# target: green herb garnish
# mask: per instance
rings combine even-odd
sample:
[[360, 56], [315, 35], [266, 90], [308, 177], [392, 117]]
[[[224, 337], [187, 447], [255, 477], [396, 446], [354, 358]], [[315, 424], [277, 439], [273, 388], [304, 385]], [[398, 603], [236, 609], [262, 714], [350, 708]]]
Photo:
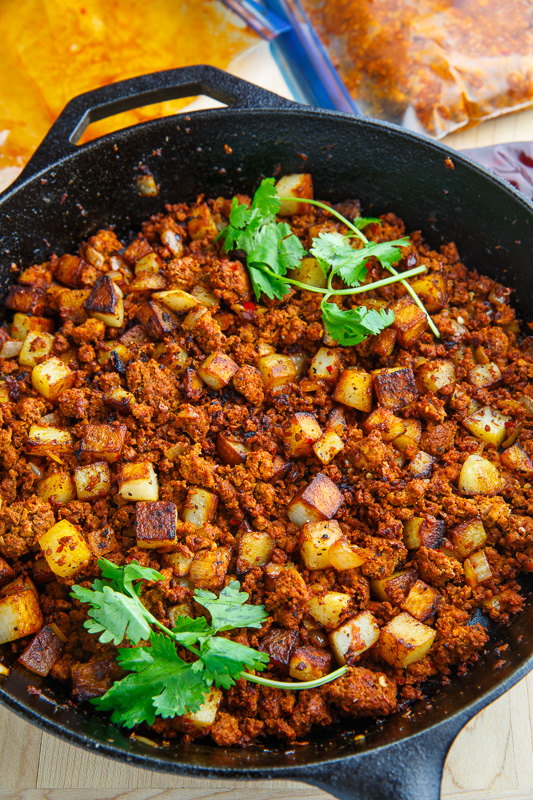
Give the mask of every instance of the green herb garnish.
[[[400, 273], [393, 267], [401, 258], [401, 249], [410, 243], [409, 237], [387, 242], [370, 242], [361, 230], [369, 224], [381, 222], [376, 218], [355, 218], [352, 222], [332, 208], [319, 201], [303, 198], [280, 198], [277, 194], [273, 177], [263, 180], [255, 193], [250, 208], [233, 198], [229, 224], [219, 235], [227, 252], [235, 249], [244, 251], [253, 289], [257, 299], [264, 293], [271, 299], [281, 299], [288, 293], [291, 286], [325, 295], [321, 302], [323, 322], [329, 334], [341, 345], [354, 345], [389, 326], [394, 320], [393, 310], [378, 310], [361, 306], [345, 310], [329, 301], [332, 296], [355, 295], [397, 282], [402, 283], [417, 305], [426, 314], [429, 326], [436, 337], [441, 335], [421, 301], [406, 279], [426, 271], [422, 266]], [[276, 215], [283, 199], [306, 203], [321, 208], [338, 219], [349, 229], [350, 233], [345, 235], [338, 232], [321, 233], [313, 239], [310, 252], [317, 260], [327, 278], [327, 289], [321, 288], [286, 277], [288, 271], [299, 266], [306, 252], [298, 237], [293, 233], [288, 223], [277, 221]], [[390, 277], [364, 285], [368, 260], [375, 257], [384, 269], [392, 273]], [[336, 290], [332, 283], [336, 276], [349, 288]], [[350, 242], [356, 237], [363, 245], [355, 249]]]
[[[205, 617], [193, 618], [186, 615], [178, 617], [172, 630], [166, 627], [150, 613], [141, 600], [141, 581], [158, 581], [164, 579], [161, 573], [133, 562], [122, 568], [103, 558], [98, 561], [102, 576], [94, 581], [91, 589], [74, 585], [71, 594], [78, 600], [91, 606], [85, 626], [90, 633], [99, 634], [100, 642], [121, 645], [125, 639], [137, 647], [120, 647], [117, 652], [117, 659], [121, 667], [130, 674], [118, 681], [102, 696], [91, 701], [99, 709], [111, 712], [112, 721], [128, 728], [143, 722], [153, 724], [156, 716], [167, 718], [199, 710], [212, 686], [229, 689], [240, 678], [265, 685], [284, 689], [299, 690], [315, 687], [331, 681], [345, 673], [345, 666], [317, 680], [297, 683], [276, 681], [250, 673], [245, 670], [263, 671], [269, 662], [269, 655], [216, 634], [237, 628], [259, 628], [268, 617], [264, 606], [248, 604], [249, 594], [240, 591], [239, 581], [233, 581], [217, 595], [209, 591], [197, 589], [192, 597], [210, 613], [210, 624]], [[177, 654], [176, 644], [187, 650], [195, 657], [193, 661], [186, 661]]]

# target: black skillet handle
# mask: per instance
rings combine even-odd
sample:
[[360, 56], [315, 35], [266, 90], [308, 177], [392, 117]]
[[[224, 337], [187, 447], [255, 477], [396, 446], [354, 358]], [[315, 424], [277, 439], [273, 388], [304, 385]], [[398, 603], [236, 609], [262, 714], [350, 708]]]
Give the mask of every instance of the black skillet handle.
[[439, 800], [443, 767], [450, 746], [470, 715], [460, 715], [425, 732], [408, 738], [393, 745], [349, 758], [342, 759], [332, 764], [312, 766], [306, 778], [300, 773], [297, 777], [343, 800]]
[[69, 102], [52, 127], [17, 180], [19, 184], [65, 155], [75, 152], [79, 138], [91, 123], [119, 113], [155, 103], [174, 99], [204, 95], [236, 108], [272, 109], [301, 107], [295, 103], [214, 67], [203, 65], [198, 65], [148, 74], [105, 86], [77, 96]]

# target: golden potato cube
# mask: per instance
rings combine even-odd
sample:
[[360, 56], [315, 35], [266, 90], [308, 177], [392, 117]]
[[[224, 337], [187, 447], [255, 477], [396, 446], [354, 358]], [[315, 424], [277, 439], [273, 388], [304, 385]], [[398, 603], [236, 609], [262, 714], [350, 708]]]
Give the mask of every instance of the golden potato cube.
[[7, 403], [11, 402], [10, 392], [8, 386], [5, 381], [0, 381], [0, 403]]
[[155, 292], [152, 297], [173, 311], [179, 313], [191, 310], [199, 305], [200, 301], [198, 298], [180, 289], [171, 289], [171, 290]]
[[133, 357], [131, 350], [125, 345], [120, 342], [109, 342], [105, 344], [106, 349], [100, 351], [97, 358], [99, 364], [114, 371], [120, 372], [124, 371], [125, 367]]
[[142, 256], [135, 261], [134, 270], [136, 276], [153, 275], [157, 275], [161, 272], [162, 264], [161, 258], [156, 253], [152, 251], [143, 256]]
[[427, 517], [421, 517], [415, 516], [405, 522], [403, 528], [403, 540], [406, 547], [411, 550], [423, 546], [427, 548], [435, 548], [439, 546], [444, 536], [444, 530], [445, 526], [443, 520], [439, 520], [429, 514]]
[[281, 354], [273, 353], [259, 357], [257, 365], [262, 377], [265, 388], [273, 390], [294, 382], [296, 378], [296, 368], [291, 358]]
[[312, 569], [325, 569], [332, 566], [329, 556], [329, 552], [332, 545], [343, 536], [339, 523], [335, 520], [311, 522], [303, 525], [302, 531], [300, 537], [300, 547], [302, 558], [307, 568]]
[[[303, 173], [301, 174], [291, 174], [282, 176], [276, 183], [276, 190], [279, 197], [286, 198], [298, 198], [313, 199], [313, 186], [311, 173]], [[308, 204], [298, 202], [294, 202], [289, 199], [282, 199], [278, 214], [280, 216], [285, 216], [302, 215], [308, 213], [310, 209]]]
[[156, 501], [159, 497], [159, 485], [157, 476], [153, 464], [149, 462], [133, 462], [122, 464], [119, 470], [118, 477], [119, 495], [126, 500], [139, 501]]
[[107, 275], [102, 275], [95, 283], [84, 305], [85, 311], [92, 317], [103, 322], [106, 326], [116, 328], [122, 327], [124, 320], [124, 304], [122, 291], [118, 285]]
[[108, 463], [104, 461], [90, 464], [86, 466], [79, 467], [74, 470], [74, 477], [77, 499], [84, 501], [90, 501], [105, 497], [111, 492], [111, 475]]
[[212, 319], [208, 310], [204, 305], [199, 305], [198, 307], [189, 311], [181, 323], [184, 330], [194, 332], [195, 329], [205, 316], [205, 320]]
[[348, 594], [334, 591], [329, 591], [322, 595], [311, 597], [308, 608], [310, 615], [322, 626], [328, 629], [333, 629], [338, 627], [342, 619], [349, 611], [352, 607], [352, 596]]
[[426, 478], [431, 476], [436, 459], [435, 457], [424, 451], [419, 451], [413, 458], [407, 468], [407, 470], [412, 478]]
[[351, 569], [358, 567], [368, 559], [368, 553], [362, 548], [351, 544], [342, 537], [333, 543], [329, 551], [328, 556], [331, 566], [340, 571]]
[[223, 586], [231, 558], [230, 549], [217, 547], [215, 550], [210, 550], [200, 551], [196, 553], [189, 572], [189, 577], [194, 586], [198, 588], [213, 590], [219, 589]]
[[313, 445], [313, 450], [317, 458], [325, 465], [329, 464], [340, 453], [344, 447], [344, 443], [340, 436], [333, 430], [327, 430]]
[[372, 371], [372, 377], [373, 385], [375, 390], [379, 405], [391, 410], [398, 410], [411, 403], [417, 399], [418, 395], [414, 374], [411, 368], [396, 367]]
[[193, 208], [187, 222], [187, 230], [191, 240], [214, 239], [218, 234], [218, 229], [208, 205], [204, 203], [200, 203]]
[[421, 335], [427, 326], [427, 314], [415, 304], [410, 297], [406, 296], [395, 302], [392, 307], [395, 315], [395, 319], [391, 326], [397, 331], [397, 339], [401, 347], [405, 349], [410, 349], [413, 345], [417, 343]]
[[176, 545], [177, 522], [178, 518], [176, 505], [168, 501], [152, 501], [150, 502], [136, 502], [136, 508], [135, 529], [137, 546], [142, 549], [158, 549], [171, 547]]
[[284, 432], [284, 438], [287, 455], [290, 457], [309, 456], [312, 452], [312, 445], [322, 436], [322, 430], [316, 418], [313, 414], [305, 412], [297, 412], [292, 415]]
[[342, 494], [334, 483], [324, 474], [318, 473], [309, 485], [300, 491], [289, 504], [288, 514], [291, 521], [299, 527], [309, 522], [316, 522], [326, 519], [331, 519], [343, 503], [344, 499]]
[[222, 691], [215, 687], [211, 687], [202, 704], [196, 712], [189, 712], [181, 717], [180, 719], [184, 721], [188, 727], [201, 730], [207, 729], [212, 725], [215, 720], [219, 705], [222, 699]]
[[116, 387], [106, 392], [103, 398], [105, 403], [114, 410], [126, 414], [130, 413], [136, 402], [135, 396], [130, 392], [120, 387]]
[[246, 572], [255, 567], [262, 566], [266, 564], [269, 560], [275, 545], [274, 541], [270, 535], [264, 531], [244, 531], [240, 537], [238, 545], [237, 568], [237, 572], [242, 573]]
[[211, 388], [217, 390], [221, 389], [229, 383], [238, 369], [238, 365], [228, 356], [220, 351], [211, 354], [198, 369], [198, 376]]
[[448, 387], [452, 387], [456, 382], [456, 376], [455, 367], [452, 361], [448, 360], [434, 360], [424, 363], [417, 371], [417, 376], [419, 385], [429, 392], [436, 393]]
[[421, 580], [417, 580], [413, 585], [404, 601], [400, 605], [401, 609], [409, 614], [416, 619], [422, 622], [434, 616], [438, 607], [441, 597], [439, 593], [432, 587], [428, 585]]
[[64, 391], [72, 386], [75, 380], [75, 375], [66, 364], [57, 357], [53, 356], [33, 367], [31, 378], [33, 386], [37, 392], [47, 399], [53, 401]]
[[516, 443], [509, 447], [501, 453], [500, 460], [504, 467], [514, 472], [520, 472], [529, 473], [533, 471], [533, 461], [519, 443]]
[[394, 415], [390, 409], [379, 407], [371, 412], [365, 420], [363, 424], [363, 429], [367, 434], [374, 430], [379, 431], [384, 442], [390, 442], [405, 433], [406, 429], [406, 425], [404, 420]]
[[469, 370], [468, 375], [468, 380], [471, 385], [477, 388], [482, 388], [494, 385], [500, 381], [501, 377], [501, 372], [497, 364], [491, 362], [476, 365]]
[[289, 674], [293, 679], [303, 681], [315, 680], [327, 674], [331, 671], [331, 667], [332, 657], [327, 651], [309, 646], [301, 646], [294, 649], [289, 662]]
[[405, 427], [404, 432], [394, 439], [392, 443], [395, 448], [407, 456], [412, 455], [418, 451], [418, 446], [420, 442], [422, 434], [422, 426], [420, 421], [416, 419], [408, 419], [410, 418], [402, 420]]
[[472, 588], [492, 578], [492, 572], [484, 549], [473, 553], [464, 561], [463, 566], [466, 582]]
[[250, 450], [251, 449], [242, 443], [231, 438], [224, 434], [219, 433], [217, 439], [217, 452], [222, 462], [227, 465], [234, 465], [242, 464], [246, 461], [246, 457]]
[[360, 655], [374, 645], [379, 640], [380, 630], [377, 621], [370, 611], [363, 611], [353, 618], [349, 620], [329, 634], [330, 645], [337, 661], [341, 666], [346, 664], [347, 656], [354, 658]]
[[202, 488], [193, 488], [188, 491], [183, 511], [183, 520], [199, 528], [211, 522], [214, 518], [216, 513], [218, 502], [218, 496]]
[[29, 333], [52, 333], [54, 330], [54, 323], [52, 319], [44, 317], [37, 317], [18, 312], [13, 315], [10, 332], [12, 338], [23, 343]]
[[206, 287], [200, 284], [193, 286], [191, 291], [191, 295], [200, 303], [209, 308], [215, 307], [219, 305], [219, 302], [214, 294]]
[[344, 411], [340, 408], [334, 408], [329, 415], [326, 424], [326, 430], [332, 430], [340, 436], [344, 433], [347, 424]]
[[47, 456], [53, 458], [65, 453], [73, 452], [73, 439], [71, 434], [65, 430], [50, 426], [46, 426], [31, 425], [29, 429], [28, 436], [25, 447], [27, 453], [34, 455]]
[[486, 405], [461, 421], [464, 427], [480, 440], [488, 444], [498, 447], [504, 441], [508, 434], [508, 425], [511, 421], [511, 417], [504, 415], [499, 410], [487, 406]]
[[39, 631], [44, 623], [44, 619], [36, 592], [31, 589], [21, 589], [15, 593], [4, 597], [0, 599], [0, 644], [11, 642]]
[[403, 600], [416, 579], [416, 572], [410, 569], [406, 569], [395, 572], [391, 575], [384, 578], [376, 579], [372, 579], [370, 583], [372, 594], [375, 598], [383, 602], [391, 602], [396, 605]]
[[432, 273], [432, 274], [417, 278], [411, 282], [411, 286], [419, 297], [429, 313], [437, 312], [446, 307], [448, 300], [448, 295], [446, 279], [443, 273]]
[[46, 291], [37, 286], [22, 286], [18, 284], [11, 284], [8, 289], [4, 303], [5, 307], [10, 310], [38, 316], [43, 314], [46, 309]]
[[353, 368], [342, 370], [334, 391], [333, 396], [334, 400], [354, 409], [365, 412], [370, 412], [372, 407], [372, 377], [369, 373]]
[[44, 332], [34, 332], [30, 331], [23, 343], [19, 355], [19, 363], [24, 366], [35, 367], [41, 360], [49, 355], [52, 349], [54, 341], [54, 335]]
[[58, 576], [64, 578], [71, 578], [90, 562], [92, 555], [84, 539], [74, 525], [67, 520], [63, 519], [52, 527], [38, 539], [38, 543], [51, 570]]
[[302, 352], [297, 353], [293, 353], [289, 356], [293, 362], [296, 372], [296, 379], [300, 379], [303, 375], [304, 367], [308, 359], [307, 355]]
[[503, 486], [502, 478], [497, 467], [489, 461], [478, 454], [471, 454], [465, 460], [462, 466], [459, 477], [459, 489], [463, 495], [491, 495], [498, 494], [501, 490]]
[[481, 518], [474, 518], [458, 524], [450, 532], [449, 536], [455, 552], [462, 558], [465, 558], [475, 551], [481, 548], [486, 544], [487, 538], [486, 532]]
[[436, 631], [412, 617], [408, 612], [402, 612], [381, 629], [380, 636], [380, 655], [387, 663], [396, 668], [404, 668], [422, 659], [432, 647], [436, 635]]
[[84, 429], [83, 437], [81, 442], [80, 451], [82, 455], [104, 460], [110, 463], [117, 461], [120, 456], [123, 449], [127, 429], [125, 425], [105, 424], [87, 424]]
[[288, 277], [293, 280], [296, 280], [309, 286], [320, 288], [325, 288], [327, 284], [327, 279], [323, 269], [315, 258], [311, 256], [307, 256], [302, 259], [299, 267], [289, 270]]
[[40, 481], [37, 487], [37, 493], [41, 499], [49, 502], [54, 506], [59, 506], [69, 502], [76, 497], [76, 488], [72, 477], [69, 473], [63, 472], [57, 472]]
[[173, 574], [178, 577], [184, 577], [189, 574], [193, 559], [193, 555], [188, 556], [181, 552], [171, 552], [166, 554], [164, 563], [172, 568]]
[[0, 350], [0, 358], [4, 359], [13, 358], [17, 358], [20, 354], [23, 348], [23, 343], [16, 340], [8, 339], [2, 343]]
[[309, 378], [313, 380], [321, 379], [330, 382], [336, 382], [339, 376], [341, 368], [341, 362], [339, 354], [337, 350], [321, 347], [315, 354], [311, 362], [308, 372]]

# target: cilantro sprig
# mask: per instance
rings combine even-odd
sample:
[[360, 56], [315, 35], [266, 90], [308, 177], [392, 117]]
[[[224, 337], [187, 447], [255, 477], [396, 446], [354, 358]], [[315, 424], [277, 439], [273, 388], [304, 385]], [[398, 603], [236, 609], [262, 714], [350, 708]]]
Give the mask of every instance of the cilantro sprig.
[[[103, 557], [98, 562], [102, 576], [93, 581], [91, 588], [76, 585], [72, 589], [71, 596], [90, 606], [85, 626], [88, 631], [99, 636], [99, 641], [120, 646], [127, 641], [135, 647], [121, 646], [117, 651], [117, 661], [128, 674], [122, 680], [116, 681], [104, 695], [90, 701], [101, 710], [110, 711], [112, 721], [128, 728], [144, 722], [152, 725], [156, 717], [169, 718], [198, 710], [213, 686], [228, 690], [239, 678], [277, 688], [297, 690], [315, 687], [333, 680], [346, 672], [345, 666], [317, 680], [297, 683], [277, 681], [246, 671], [262, 672], [270, 662], [268, 655], [219, 634], [238, 628], [260, 628], [268, 617], [264, 606], [248, 604], [249, 594], [241, 591], [239, 581], [232, 581], [217, 595], [209, 591], [197, 589], [192, 597], [209, 613], [210, 621], [203, 617], [178, 616], [171, 630], [162, 624], [141, 601], [142, 581], [163, 581], [163, 574], [134, 562], [119, 567]], [[176, 649], [178, 645], [189, 653], [192, 658], [183, 659]]]
[[[440, 336], [438, 329], [407, 279], [425, 271], [422, 266], [400, 273], [394, 267], [402, 257], [402, 248], [411, 243], [408, 237], [382, 242], [371, 242], [362, 231], [368, 224], [381, 222], [378, 218], [356, 218], [351, 221], [331, 207], [319, 201], [306, 198], [282, 198], [277, 195], [274, 178], [265, 178], [257, 189], [249, 207], [233, 198], [229, 222], [219, 235], [226, 252], [239, 249], [245, 253], [253, 289], [258, 301], [263, 293], [271, 299], [282, 299], [289, 291], [291, 286], [322, 294], [321, 308], [324, 325], [331, 336], [339, 343], [346, 346], [358, 344], [370, 335], [378, 333], [394, 322], [394, 311], [359, 306], [346, 310], [329, 300], [332, 296], [355, 295], [400, 281], [418, 306], [426, 315], [429, 327], [436, 337]], [[317, 260], [327, 278], [327, 289], [303, 283], [287, 276], [288, 271], [299, 266], [307, 252], [287, 222], [279, 222], [276, 216], [284, 199], [309, 204], [323, 209], [343, 223], [351, 233], [323, 232], [313, 239], [310, 252]], [[368, 261], [374, 257], [391, 276], [371, 283], [365, 283]], [[333, 288], [333, 280], [337, 277], [346, 285], [346, 289]], [[351, 241], [356, 238], [360, 247], [354, 248]]]

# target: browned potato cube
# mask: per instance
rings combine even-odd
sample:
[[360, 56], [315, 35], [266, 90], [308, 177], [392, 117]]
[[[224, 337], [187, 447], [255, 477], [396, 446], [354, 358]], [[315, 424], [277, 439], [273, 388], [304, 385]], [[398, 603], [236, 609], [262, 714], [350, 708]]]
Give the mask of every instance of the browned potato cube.
[[503, 483], [501, 475], [497, 467], [488, 460], [476, 453], [468, 456], [463, 463], [459, 477], [459, 489], [463, 495], [494, 495], [499, 493], [503, 487]]
[[482, 388], [494, 385], [500, 381], [501, 377], [501, 372], [497, 364], [492, 362], [477, 364], [469, 370], [468, 375], [469, 384], [477, 388]]
[[151, 300], [142, 304], [137, 311], [137, 317], [151, 339], [158, 341], [173, 333], [178, 326], [178, 319], [166, 306]]
[[177, 509], [174, 503], [166, 501], [153, 501], [149, 502], [136, 502], [135, 530], [138, 547], [142, 549], [157, 549], [175, 546], [176, 542], [177, 518]]
[[118, 285], [107, 275], [102, 275], [95, 283], [88, 298], [85, 302], [84, 307], [88, 315], [103, 322], [107, 326], [115, 328], [121, 328], [124, 322], [124, 304], [122, 292]]
[[161, 259], [156, 253], [152, 251], [139, 258], [135, 261], [134, 270], [136, 276], [151, 275], [158, 275], [161, 271], [162, 263]]
[[0, 644], [13, 641], [37, 632], [42, 627], [44, 620], [36, 592], [31, 589], [21, 589], [15, 593], [4, 596], [0, 601]]
[[443, 273], [434, 273], [415, 278], [411, 283], [413, 289], [419, 297], [430, 314], [436, 312], [446, 307], [448, 300], [448, 295], [446, 279]]
[[289, 663], [289, 674], [293, 679], [303, 681], [315, 680], [329, 673], [331, 668], [332, 657], [327, 651], [309, 646], [300, 646], [294, 650]]
[[93, 554], [98, 557], [105, 555], [118, 549], [118, 541], [111, 527], [107, 526], [103, 528], [95, 531], [88, 531], [86, 535], [88, 545]]
[[322, 436], [322, 430], [316, 418], [313, 414], [305, 412], [296, 412], [290, 419], [288, 424], [284, 432], [284, 437], [287, 455], [291, 457], [307, 456], [311, 455], [313, 444]]
[[413, 584], [417, 578], [416, 571], [409, 569], [394, 572], [392, 575], [382, 579], [373, 579], [370, 583], [373, 596], [377, 599], [384, 602], [391, 602], [398, 605], [405, 597]]
[[[300, 198], [313, 199], [313, 186], [311, 173], [303, 173], [301, 174], [291, 174], [282, 176], [276, 183], [276, 189], [279, 196], [285, 198]], [[303, 215], [309, 212], [310, 208], [308, 204], [298, 202], [294, 202], [289, 199], [283, 199], [278, 214], [281, 216]]]
[[382, 369], [373, 371], [372, 376], [373, 383], [379, 405], [394, 411], [400, 409], [416, 400], [418, 395], [414, 374], [411, 368], [400, 368], [394, 368]]
[[404, 419], [403, 423], [405, 427], [405, 431], [393, 440], [393, 446], [402, 453], [408, 456], [412, 456], [418, 449], [422, 434], [422, 426], [420, 421], [416, 419]]
[[153, 298], [167, 307], [172, 311], [178, 313], [189, 311], [198, 306], [200, 302], [198, 298], [180, 289], [172, 289], [170, 290], [157, 292], [153, 294]]
[[343, 496], [335, 484], [325, 475], [319, 472], [310, 484], [299, 492], [289, 504], [288, 514], [291, 521], [299, 527], [309, 522], [316, 522], [327, 519], [331, 519], [336, 513], [343, 502]]
[[480, 518], [474, 518], [461, 523], [455, 526], [450, 532], [450, 537], [454, 550], [461, 558], [465, 558], [475, 551], [483, 547], [486, 543], [487, 537], [483, 523]]
[[293, 280], [297, 280], [307, 285], [319, 288], [325, 288], [327, 284], [327, 279], [323, 269], [315, 258], [309, 256], [302, 259], [300, 266], [289, 271], [288, 276]]
[[90, 501], [105, 497], [111, 492], [111, 474], [107, 462], [103, 461], [76, 468], [74, 472], [74, 481], [78, 500]]
[[164, 555], [164, 563], [172, 568], [173, 574], [178, 577], [184, 577], [189, 574], [193, 559], [193, 553], [189, 550], [190, 556], [182, 552], [171, 552]]
[[273, 390], [294, 382], [296, 378], [296, 368], [291, 358], [282, 354], [272, 353], [259, 357], [257, 365], [262, 377], [265, 388]]
[[47, 310], [46, 293], [42, 288], [29, 286], [22, 286], [16, 284], [9, 286], [4, 303], [5, 307], [10, 310], [36, 316], [40, 316]]
[[379, 334], [372, 337], [371, 346], [374, 353], [379, 356], [388, 356], [392, 354], [396, 341], [397, 336], [396, 332], [392, 327], [388, 327], [379, 333]]
[[159, 485], [157, 475], [152, 463], [148, 462], [132, 462], [121, 465], [118, 475], [119, 495], [127, 500], [138, 501], [157, 501], [159, 497]]
[[210, 354], [198, 369], [198, 376], [211, 388], [217, 390], [221, 389], [227, 385], [238, 370], [238, 366], [231, 358], [221, 351]]
[[194, 586], [198, 588], [213, 590], [217, 590], [223, 586], [231, 557], [230, 551], [226, 548], [217, 547], [215, 550], [203, 550], [196, 553], [189, 572], [189, 577]]
[[244, 531], [240, 537], [238, 545], [237, 572], [241, 573], [246, 572], [255, 567], [262, 566], [268, 562], [274, 548], [274, 541], [270, 535], [264, 531]]
[[426, 517], [413, 517], [405, 522], [403, 528], [403, 538], [405, 546], [410, 550], [418, 548], [422, 546], [433, 549], [439, 546], [444, 536], [444, 521], [429, 515]]
[[37, 488], [38, 495], [44, 500], [46, 500], [54, 506], [59, 506], [69, 502], [76, 497], [76, 488], [71, 475], [66, 472], [57, 472], [40, 481]]
[[204, 203], [200, 203], [193, 208], [187, 222], [187, 230], [191, 240], [214, 239], [218, 234], [218, 230], [208, 205]]
[[488, 406], [484, 406], [466, 418], [462, 420], [462, 423], [467, 430], [483, 442], [497, 447], [502, 444], [508, 435], [508, 426], [511, 421], [511, 417], [503, 414], [498, 410]]
[[165, 277], [161, 274], [156, 274], [142, 273], [141, 275], [136, 277], [129, 283], [127, 288], [129, 294], [136, 292], [146, 292], [150, 291], [155, 293], [166, 288], [167, 283]]
[[298, 631], [276, 628], [271, 628], [264, 638], [260, 642], [258, 649], [268, 654], [270, 658], [270, 664], [287, 675], [289, 666], [291, 654], [299, 638]]
[[78, 256], [64, 254], [55, 264], [53, 270], [55, 279], [67, 286], [73, 288], [79, 288], [81, 284], [83, 270], [86, 265], [82, 259]]
[[417, 373], [418, 383], [422, 391], [437, 393], [445, 389], [449, 394], [456, 382], [456, 376], [455, 367], [452, 361], [443, 359], [428, 361], [418, 368]]
[[330, 549], [334, 543], [342, 538], [342, 531], [338, 522], [334, 520], [311, 522], [304, 525], [300, 537], [300, 545], [302, 558], [305, 564], [308, 569], [325, 569], [332, 566], [329, 556]]
[[427, 315], [413, 302], [411, 298], [406, 296], [402, 298], [393, 304], [393, 310], [395, 314], [395, 319], [392, 325], [397, 333], [397, 339], [401, 347], [405, 349], [409, 349], [417, 342], [427, 325]]
[[117, 461], [121, 454], [124, 444], [127, 429], [125, 425], [105, 424], [87, 424], [85, 427], [80, 449], [82, 455], [105, 460], [109, 463]]
[[197, 284], [191, 289], [191, 295], [200, 303], [209, 308], [219, 307], [219, 302], [214, 294], [205, 285]]
[[420, 580], [417, 580], [411, 588], [406, 598], [400, 605], [403, 611], [407, 612], [416, 619], [422, 622], [434, 616], [438, 607], [441, 597], [436, 590]]
[[406, 432], [406, 425], [404, 420], [394, 415], [388, 408], [379, 407], [371, 412], [363, 424], [363, 429], [367, 434], [374, 430], [379, 431], [384, 442], [390, 442], [399, 437]]
[[529, 473], [533, 472], [533, 461], [519, 443], [516, 443], [509, 447], [501, 453], [500, 460], [504, 467], [514, 472], [518, 472]]
[[466, 582], [470, 587], [474, 587], [492, 578], [492, 572], [484, 549], [473, 553], [464, 561], [463, 566]]
[[326, 430], [332, 430], [340, 436], [344, 433], [347, 424], [344, 411], [340, 408], [334, 408], [329, 415], [326, 424]]
[[407, 468], [407, 470], [412, 478], [426, 478], [431, 476], [436, 459], [435, 457], [424, 451], [419, 451], [413, 458]]
[[344, 443], [340, 436], [333, 430], [327, 430], [313, 445], [313, 451], [322, 464], [327, 465], [341, 452], [344, 447]]
[[104, 349], [101, 350], [98, 355], [98, 362], [104, 367], [110, 370], [122, 373], [125, 372], [126, 365], [132, 360], [133, 355], [130, 349], [120, 342], [108, 342], [103, 345]]
[[350, 594], [332, 591], [329, 591], [322, 595], [311, 597], [308, 608], [311, 616], [322, 626], [330, 630], [338, 627], [341, 621], [353, 607], [353, 602]]
[[75, 375], [66, 364], [57, 357], [53, 356], [33, 367], [31, 378], [33, 386], [37, 392], [47, 399], [53, 401], [64, 391], [72, 386], [75, 379]]
[[84, 539], [75, 526], [67, 520], [63, 519], [38, 538], [38, 543], [51, 570], [61, 578], [71, 578], [88, 564], [91, 559], [91, 553]]
[[54, 459], [62, 453], [68, 453], [73, 451], [73, 440], [72, 436], [68, 431], [50, 426], [45, 427], [36, 425], [31, 425], [29, 430], [25, 448], [29, 454], [43, 456], [48, 456]]
[[330, 382], [336, 382], [339, 376], [341, 368], [341, 362], [339, 354], [337, 350], [321, 347], [315, 354], [311, 362], [308, 372], [310, 379], [314, 380], [318, 379]]
[[202, 488], [193, 488], [188, 491], [183, 511], [183, 518], [185, 522], [191, 523], [196, 527], [202, 527], [213, 520], [216, 513], [218, 502], [218, 496]]
[[43, 359], [49, 356], [52, 350], [54, 339], [53, 335], [45, 332], [34, 332], [30, 331], [27, 335], [22, 345], [19, 355], [19, 363], [24, 366], [34, 367]]
[[247, 455], [250, 451], [250, 448], [240, 442], [233, 439], [224, 434], [219, 433], [217, 439], [217, 452], [222, 462], [227, 465], [233, 465], [233, 466], [244, 463]]
[[4, 559], [0, 557], [0, 587], [4, 586], [4, 585], [10, 581], [15, 577], [15, 573], [11, 567]]
[[54, 330], [54, 323], [52, 319], [41, 317], [30, 316], [19, 312], [14, 314], [11, 326], [11, 337], [23, 343], [29, 333], [52, 333]]
[[329, 634], [330, 644], [338, 663], [342, 665], [346, 664], [347, 658], [355, 658], [371, 647], [378, 641], [380, 631], [376, 618], [368, 611], [363, 611], [353, 618], [349, 620]]
[[343, 538], [334, 542], [329, 551], [328, 557], [332, 567], [339, 571], [356, 568], [368, 560], [368, 553], [362, 548], [351, 544]]
[[135, 396], [130, 392], [120, 387], [115, 387], [104, 394], [104, 402], [114, 410], [125, 414], [129, 414], [136, 402]]
[[381, 629], [380, 638], [380, 655], [387, 663], [396, 668], [404, 668], [422, 659], [432, 647], [436, 634], [435, 630], [417, 620], [406, 612], [402, 612]]
[[52, 667], [58, 659], [62, 652], [64, 643], [55, 631], [56, 626], [44, 625], [18, 659], [26, 669], [44, 677], [48, 675]]
[[342, 404], [360, 411], [370, 412], [372, 405], [372, 376], [368, 373], [353, 368], [349, 368], [342, 371], [333, 394], [333, 399]]

